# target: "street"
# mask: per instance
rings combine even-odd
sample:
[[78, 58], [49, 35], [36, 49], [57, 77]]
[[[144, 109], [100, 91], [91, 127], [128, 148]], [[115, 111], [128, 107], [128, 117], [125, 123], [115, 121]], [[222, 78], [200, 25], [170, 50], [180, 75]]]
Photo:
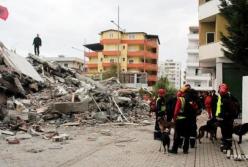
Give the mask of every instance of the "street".
[[153, 140], [153, 125], [143, 126], [125, 125], [127, 126], [118, 126], [110, 124], [93, 127], [70, 127], [57, 129], [60, 131], [66, 132], [73, 139], [60, 143], [56, 143], [49, 140], [45, 140], [38, 137], [34, 137], [27, 140], [22, 140], [20, 144], [16, 145], [7, 145], [5, 140], [1, 140], [0, 149], [0, 166], [3, 167], [71, 167], [80, 167], [84, 166], [91, 167], [158, 167], [166, 166], [171, 167], [194, 167], [248, 167], [248, 161], [236, 161], [227, 159], [225, 154], [221, 153], [219, 150], [219, 142], [212, 144], [208, 139], [204, 138], [202, 144], [198, 144], [196, 149], [190, 149], [189, 154], [185, 155], [180, 149], [178, 155], [164, 154], [163, 152], [159, 152], [160, 142]]

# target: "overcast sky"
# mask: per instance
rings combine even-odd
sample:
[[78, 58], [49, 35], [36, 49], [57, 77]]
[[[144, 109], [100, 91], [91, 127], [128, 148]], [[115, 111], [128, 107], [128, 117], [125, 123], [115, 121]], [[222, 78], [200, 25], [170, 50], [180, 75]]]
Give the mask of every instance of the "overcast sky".
[[41, 54], [45, 56], [56, 56], [60, 54], [71, 56], [83, 57], [84, 54], [71, 48], [75, 47], [83, 50], [84, 39], [88, 43], [92, 43], [99, 42], [99, 32], [108, 29], [112, 29], [116, 28], [109, 20], [117, 20], [117, 6], [120, 5], [120, 24], [122, 28], [132, 32], [136, 31], [159, 35], [160, 41], [160, 61], [168, 59], [174, 59], [185, 64], [187, 56], [187, 41], [188, 27], [192, 25], [198, 25], [197, 19], [198, 15], [197, 0], [1, 0], [0, 5], [7, 7], [9, 11], [9, 19], [5, 22], [0, 19], [0, 39], [9, 49], [16, 49], [17, 52], [24, 56], [33, 51], [32, 42], [38, 32], [41, 36], [43, 43], [41, 50]]

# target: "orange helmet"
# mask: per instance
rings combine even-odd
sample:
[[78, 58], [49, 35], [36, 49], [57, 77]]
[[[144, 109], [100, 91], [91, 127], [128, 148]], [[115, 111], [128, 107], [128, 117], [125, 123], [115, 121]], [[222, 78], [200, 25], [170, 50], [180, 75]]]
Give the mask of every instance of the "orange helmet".
[[164, 96], [166, 94], [166, 90], [164, 89], [159, 89], [158, 92], [159, 97], [160, 96]]
[[219, 93], [220, 95], [224, 95], [228, 93], [229, 89], [227, 84], [223, 83], [219, 85]]

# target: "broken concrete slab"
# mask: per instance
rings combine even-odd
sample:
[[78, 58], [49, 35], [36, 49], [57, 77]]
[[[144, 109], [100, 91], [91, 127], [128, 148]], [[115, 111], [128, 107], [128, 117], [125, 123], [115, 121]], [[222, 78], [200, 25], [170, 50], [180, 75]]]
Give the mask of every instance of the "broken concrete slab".
[[6, 130], [0, 130], [1, 135], [2, 134], [14, 136], [15, 134], [16, 133]]
[[52, 112], [65, 113], [63, 114], [74, 113], [81, 113], [89, 110], [88, 109], [89, 100], [86, 100], [82, 102], [73, 102], [75, 103], [69, 102], [61, 102], [60, 104], [60, 102], [52, 104], [51, 103]]
[[32, 65], [23, 57], [13, 52], [8, 50], [7, 48], [3, 48], [2, 55], [4, 57], [5, 63], [9, 66], [10, 66], [15, 69], [21, 73], [22, 73], [32, 78], [37, 81], [42, 82], [43, 82], [43, 80], [40, 76], [36, 71]]

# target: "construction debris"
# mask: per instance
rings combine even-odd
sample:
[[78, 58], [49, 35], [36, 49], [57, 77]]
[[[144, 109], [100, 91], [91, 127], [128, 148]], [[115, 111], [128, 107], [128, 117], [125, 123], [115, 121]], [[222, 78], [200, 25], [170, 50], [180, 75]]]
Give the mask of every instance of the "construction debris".
[[[45, 139], [56, 141], [64, 140], [67, 136], [61, 135], [57, 132], [46, 133], [40, 129], [40, 125], [52, 124], [58, 126], [69, 126], [92, 125], [110, 122], [116, 123], [120, 121], [123, 126], [126, 123], [135, 123], [148, 124], [148, 122], [141, 122], [148, 118], [149, 105], [141, 99], [137, 89], [132, 89], [124, 87], [117, 78], [111, 78], [101, 81], [95, 81], [78, 73], [74, 69], [67, 68], [55, 63], [47, 61], [40, 57], [30, 54], [25, 58], [18, 55], [14, 52], [10, 51], [0, 42], [0, 106], [0, 125], [1, 133], [14, 136], [16, 131], [22, 131], [30, 136], [40, 136]], [[103, 135], [111, 135], [111, 132], [102, 132]], [[8, 143], [18, 143], [18, 140], [12, 140]]]

